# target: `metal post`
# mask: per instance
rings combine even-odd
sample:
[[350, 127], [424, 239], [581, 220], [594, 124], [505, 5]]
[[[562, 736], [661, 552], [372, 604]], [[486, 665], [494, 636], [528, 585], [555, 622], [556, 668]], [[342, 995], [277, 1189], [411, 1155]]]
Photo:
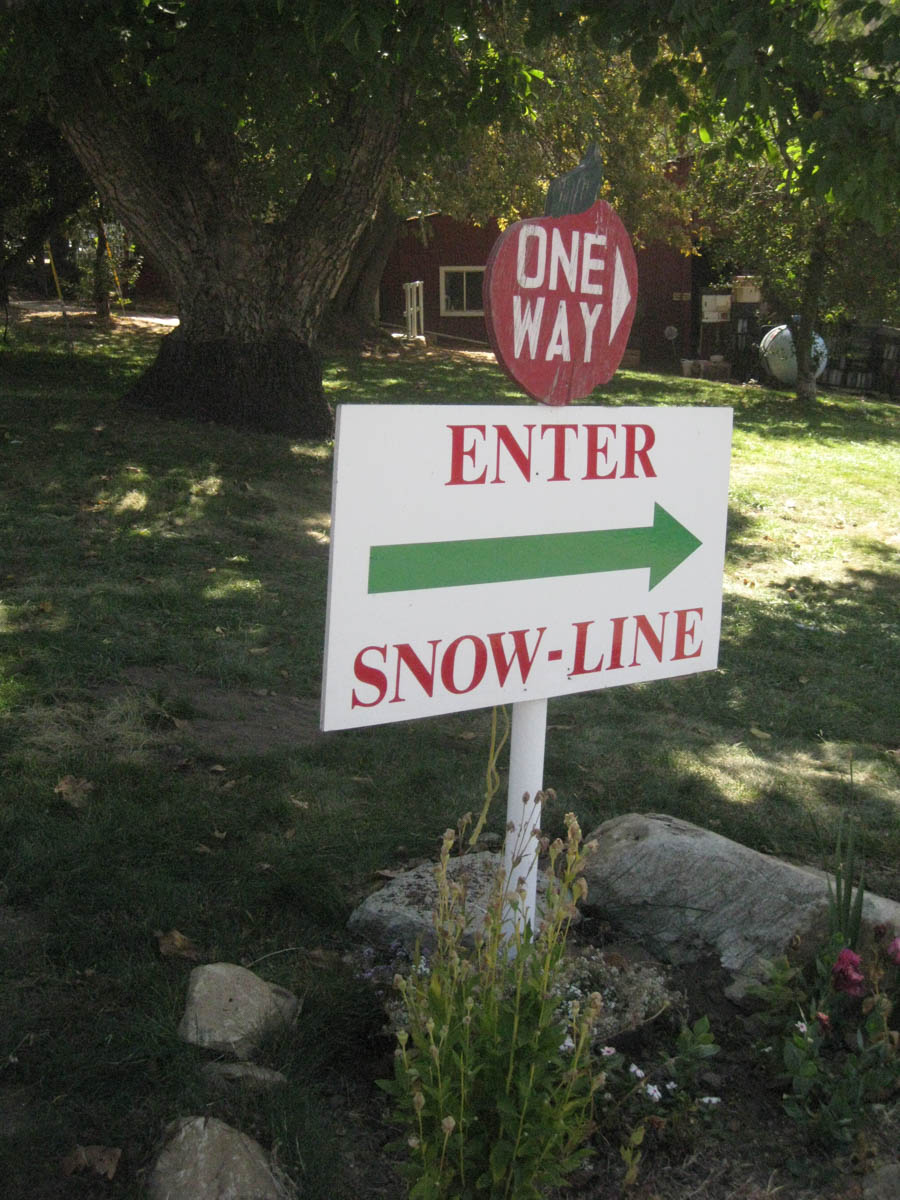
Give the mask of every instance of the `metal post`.
[[517, 927], [521, 929], [528, 925], [536, 929], [536, 892], [538, 868], [538, 841], [535, 831], [540, 828], [541, 806], [539, 795], [542, 789], [546, 730], [547, 698], [514, 703], [512, 707], [509, 780], [507, 807], [507, 829], [504, 848], [504, 874], [508, 895], [518, 896], [516, 907], [506, 903], [503, 922], [504, 935], [511, 938]]

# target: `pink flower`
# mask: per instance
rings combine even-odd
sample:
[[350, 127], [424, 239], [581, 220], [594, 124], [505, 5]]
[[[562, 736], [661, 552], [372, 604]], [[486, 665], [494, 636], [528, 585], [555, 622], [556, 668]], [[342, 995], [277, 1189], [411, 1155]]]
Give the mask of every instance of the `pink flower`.
[[816, 1016], [820, 1029], [823, 1034], [828, 1034], [831, 1030], [831, 1023], [829, 1015], [821, 1011], [817, 1011]]
[[887, 949], [888, 956], [895, 964], [900, 965], [900, 936], [896, 936], [889, 945]]
[[840, 951], [832, 968], [832, 985], [836, 991], [855, 997], [862, 997], [865, 993], [865, 978], [861, 971], [861, 961], [859, 956], [849, 948], [845, 948]]

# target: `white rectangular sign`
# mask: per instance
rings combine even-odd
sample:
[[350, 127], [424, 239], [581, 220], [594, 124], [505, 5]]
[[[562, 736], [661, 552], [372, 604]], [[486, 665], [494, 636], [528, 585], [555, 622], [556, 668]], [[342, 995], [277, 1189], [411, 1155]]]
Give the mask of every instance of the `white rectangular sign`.
[[343, 405], [337, 417], [322, 717], [323, 730], [356, 727], [712, 670], [718, 657], [732, 416], [731, 409], [504, 406]]

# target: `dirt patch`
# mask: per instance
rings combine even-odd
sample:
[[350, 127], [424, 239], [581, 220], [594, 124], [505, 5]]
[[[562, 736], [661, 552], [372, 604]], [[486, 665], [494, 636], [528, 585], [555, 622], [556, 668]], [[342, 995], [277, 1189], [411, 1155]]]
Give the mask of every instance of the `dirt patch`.
[[11, 323], [26, 326], [39, 327], [48, 322], [57, 322], [64, 319], [75, 329], [100, 329], [114, 332], [118, 330], [158, 333], [168, 333], [179, 323], [177, 316], [164, 313], [147, 313], [128, 308], [124, 312], [114, 308], [108, 321], [98, 317], [94, 309], [77, 303], [66, 304], [65, 309], [56, 301], [10, 300], [8, 311]]
[[221, 687], [213, 680], [171, 668], [131, 668], [124, 673], [123, 684], [101, 690], [104, 696], [111, 697], [128, 690], [142, 692], [153, 698], [160, 738], [170, 752], [176, 747], [202, 756], [217, 757], [263, 754], [311, 744], [323, 736], [319, 730], [319, 707], [316, 701], [262, 690], [254, 691]]

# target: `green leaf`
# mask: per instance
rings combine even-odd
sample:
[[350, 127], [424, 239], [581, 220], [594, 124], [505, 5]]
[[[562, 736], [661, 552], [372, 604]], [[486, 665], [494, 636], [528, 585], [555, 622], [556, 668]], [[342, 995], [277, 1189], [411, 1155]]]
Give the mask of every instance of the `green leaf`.
[[489, 1161], [491, 1176], [495, 1183], [499, 1182], [505, 1174], [513, 1158], [514, 1146], [512, 1142], [501, 1140], [494, 1144], [490, 1152]]

